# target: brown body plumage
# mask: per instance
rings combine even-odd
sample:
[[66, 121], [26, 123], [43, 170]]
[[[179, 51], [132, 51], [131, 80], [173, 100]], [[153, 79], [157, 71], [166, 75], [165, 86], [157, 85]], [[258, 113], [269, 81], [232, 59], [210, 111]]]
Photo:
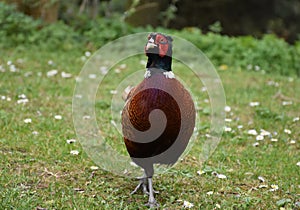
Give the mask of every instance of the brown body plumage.
[[[128, 152], [135, 163], [144, 169], [145, 173], [145, 179], [141, 184], [146, 185], [145, 180], [152, 177], [154, 172], [153, 168], [153, 164], [174, 164], [187, 147], [190, 138], [193, 132], [195, 124], [195, 110], [193, 101], [189, 93], [179, 81], [174, 78], [169, 78], [165, 73], [171, 72], [170, 54], [171, 45], [162, 57], [158, 47], [158, 53], [148, 53], [147, 56], [149, 57], [147, 66], [148, 76], [138, 85], [130, 91], [124, 108], [122, 114], [122, 129], [124, 137], [124, 141]], [[149, 188], [150, 194], [149, 201], [149, 205], [152, 206], [156, 204], [155, 198], [151, 196], [152, 179]], [[159, 68], [165, 65], [170, 70]], [[161, 110], [164, 114], [154, 111]], [[156, 39], [158, 38], [157, 34], [154, 34]], [[160, 43], [154, 42], [156, 46]], [[146, 47], [146, 53], [149, 51]], [[165, 61], [160, 60], [165, 59]]]
[[[162, 74], [157, 73], [148, 78], [144, 79], [137, 87], [132, 90], [129, 96], [128, 101], [124, 108], [122, 115], [123, 123], [123, 131], [124, 139], [128, 152], [133, 159], [134, 157], [136, 163], [143, 168], [151, 168], [153, 164], [157, 163], [164, 164], [174, 164], [185, 149], [193, 132], [195, 121], [195, 112], [193, 103], [190, 95], [178, 80], [174, 79], [168, 79]], [[143, 136], [137, 135], [131, 129], [133, 125], [138, 131], [146, 131], [150, 129], [149, 115], [154, 109], [159, 109], [166, 115], [167, 121], [166, 127], [162, 134], [152, 142], [143, 143]], [[157, 115], [151, 129], [159, 128], [163, 123]], [[173, 145], [174, 141], [178, 146], [174, 145], [173, 149], [169, 151], [167, 150]], [[150, 161], [139, 160], [137, 159], [148, 158]], [[181, 99], [177, 102], [174, 96], [175, 96]]]

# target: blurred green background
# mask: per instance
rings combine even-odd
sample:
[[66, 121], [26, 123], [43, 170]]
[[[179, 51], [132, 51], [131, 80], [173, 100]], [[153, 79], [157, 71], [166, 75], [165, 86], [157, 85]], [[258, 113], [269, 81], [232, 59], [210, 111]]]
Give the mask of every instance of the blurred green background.
[[64, 1], [60, 0], [7, 0], [0, 2], [0, 46], [6, 48], [17, 47], [22, 48], [33, 45], [49, 49], [70, 49], [74, 47], [85, 48], [93, 51], [109, 41], [127, 34], [144, 31], [160, 31], [180, 36], [192, 42], [205, 52], [216, 66], [225, 64], [232, 67], [245, 69], [250, 65], [258, 65], [266, 72], [272, 72], [284, 75], [300, 75], [300, 45], [299, 41], [300, 21], [300, 2], [296, 0], [269, 0], [263, 1], [213, 0], [209, 1], [167, 0], [158, 1], [140, 0], [130, 0], [126, 1], [114, 0], [107, 1], [91, 0]]

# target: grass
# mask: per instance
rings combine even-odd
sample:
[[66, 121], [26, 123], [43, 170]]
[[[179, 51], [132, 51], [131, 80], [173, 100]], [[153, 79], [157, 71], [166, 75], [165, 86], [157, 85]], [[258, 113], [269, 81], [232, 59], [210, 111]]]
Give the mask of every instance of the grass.
[[[148, 200], [142, 193], [134, 195], [129, 194], [137, 184], [135, 180], [118, 176], [102, 170], [90, 170], [91, 166], [95, 165], [83, 150], [78, 142], [67, 144], [66, 139], [77, 139], [72, 120], [72, 99], [75, 82], [74, 78], [79, 72], [84, 63], [81, 58], [85, 51], [74, 50], [51, 52], [34, 47], [26, 50], [13, 49], [0, 52], [0, 64], [7, 70], [0, 73], [0, 96], [6, 96], [0, 102], [0, 209], [35, 209], [39, 208], [54, 209], [146, 209], [143, 204]], [[156, 197], [162, 209], [183, 209], [183, 201], [188, 201], [194, 204], [194, 209], [218, 209], [218, 205], [223, 209], [274, 209], [282, 207], [286, 209], [299, 208], [300, 196], [300, 184], [299, 175], [300, 167], [296, 165], [299, 160], [300, 137], [299, 121], [293, 121], [294, 117], [299, 117], [300, 80], [253, 71], [229, 69], [218, 72], [225, 88], [227, 103], [232, 109], [227, 117], [233, 121], [226, 123], [235, 132], [224, 132], [222, 140], [214, 154], [200, 167], [197, 162], [197, 148], [193, 148], [189, 154], [181, 163], [164, 174], [154, 177], [155, 188], [161, 192]], [[111, 130], [109, 112], [110, 96], [109, 91], [116, 88], [117, 81], [122, 79], [122, 73], [118, 75], [114, 74], [106, 78], [104, 89], [105, 98], [96, 105], [96, 109], [103, 117], [98, 116], [98, 121], [107, 129]], [[201, 117], [201, 129], [198, 138], [204, 139], [209, 127], [209, 116], [205, 111], [209, 104], [203, 101], [208, 98], [207, 93], [199, 91], [199, 85], [191, 78], [190, 87], [197, 95], [198, 102], [203, 109], [198, 110]], [[262, 141], [256, 141], [255, 137], [246, 133], [251, 129], [270, 131], [278, 141], [273, 143], [268, 136]], [[112, 144], [122, 148], [121, 137], [112, 131], [107, 138], [112, 140]], [[139, 58], [127, 61], [126, 71], [134, 71], [136, 65], [140, 70]], [[25, 94], [29, 101], [25, 104], [17, 104], [20, 94]], [[47, 77], [45, 73], [55, 68], [60, 72], [54, 77]], [[9, 72], [8, 60], [12, 62], [19, 70], [18, 72]], [[74, 76], [68, 80], [59, 75], [63, 71], [70, 73]], [[227, 179], [218, 179], [213, 172], [226, 175]], [[254, 101], [260, 102], [259, 106], [253, 108], [248, 104]], [[183, 71], [179, 64], [174, 70], [176, 75]], [[291, 105], [283, 106], [282, 101], [293, 101]], [[80, 155], [71, 155], [70, 150], [78, 150]], [[278, 185], [278, 190], [271, 192], [271, 185]], [[27, 118], [32, 118], [32, 123], [27, 124], [23, 121]], [[62, 120], [55, 119], [54, 115], [62, 115]], [[264, 184], [259, 181], [259, 175], [265, 179]], [[183, 78], [189, 78], [189, 74], [181, 73]], [[289, 129], [292, 134], [287, 134], [283, 129]], [[200, 170], [205, 172], [200, 175], [196, 172]], [[265, 188], [259, 188], [260, 185], [269, 185]], [[53, 61], [53, 65], [48, 64], [49, 59]], [[259, 142], [258, 146], [253, 146], [254, 142]], [[206, 194], [213, 190], [212, 196]], [[238, 125], [244, 126], [238, 129]], [[34, 131], [39, 132], [35, 136]]]

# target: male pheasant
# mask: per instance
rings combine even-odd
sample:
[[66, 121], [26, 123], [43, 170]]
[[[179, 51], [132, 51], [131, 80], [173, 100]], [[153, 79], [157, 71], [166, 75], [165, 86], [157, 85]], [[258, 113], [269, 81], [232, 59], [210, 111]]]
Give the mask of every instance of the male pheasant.
[[176, 79], [172, 71], [172, 37], [159, 33], [151, 33], [148, 37], [147, 43], [145, 47], [145, 53], [148, 58], [145, 75], [140, 84], [133, 88], [128, 94], [122, 114], [122, 130], [126, 147], [131, 159], [139, 166], [144, 169], [144, 175], [140, 180], [140, 182], [133, 192], [134, 193], [141, 187], [145, 193], [149, 194], [148, 206], [152, 207], [159, 206], [154, 197], [154, 192], [152, 182], [152, 177], [154, 173], [153, 164], [164, 164], [171, 165], [175, 163], [186, 148], [195, 126], [195, 107], [191, 96], [181, 83]]

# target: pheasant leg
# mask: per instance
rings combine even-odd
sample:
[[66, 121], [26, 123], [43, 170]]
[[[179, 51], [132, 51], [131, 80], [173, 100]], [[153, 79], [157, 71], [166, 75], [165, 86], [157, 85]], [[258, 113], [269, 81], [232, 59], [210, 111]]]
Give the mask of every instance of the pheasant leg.
[[152, 178], [148, 178], [148, 182], [149, 194], [149, 199], [147, 204], [145, 205], [148, 206], [151, 208], [154, 208], [159, 206], [159, 205], [155, 199], [154, 197], [154, 193], [152, 181]]

